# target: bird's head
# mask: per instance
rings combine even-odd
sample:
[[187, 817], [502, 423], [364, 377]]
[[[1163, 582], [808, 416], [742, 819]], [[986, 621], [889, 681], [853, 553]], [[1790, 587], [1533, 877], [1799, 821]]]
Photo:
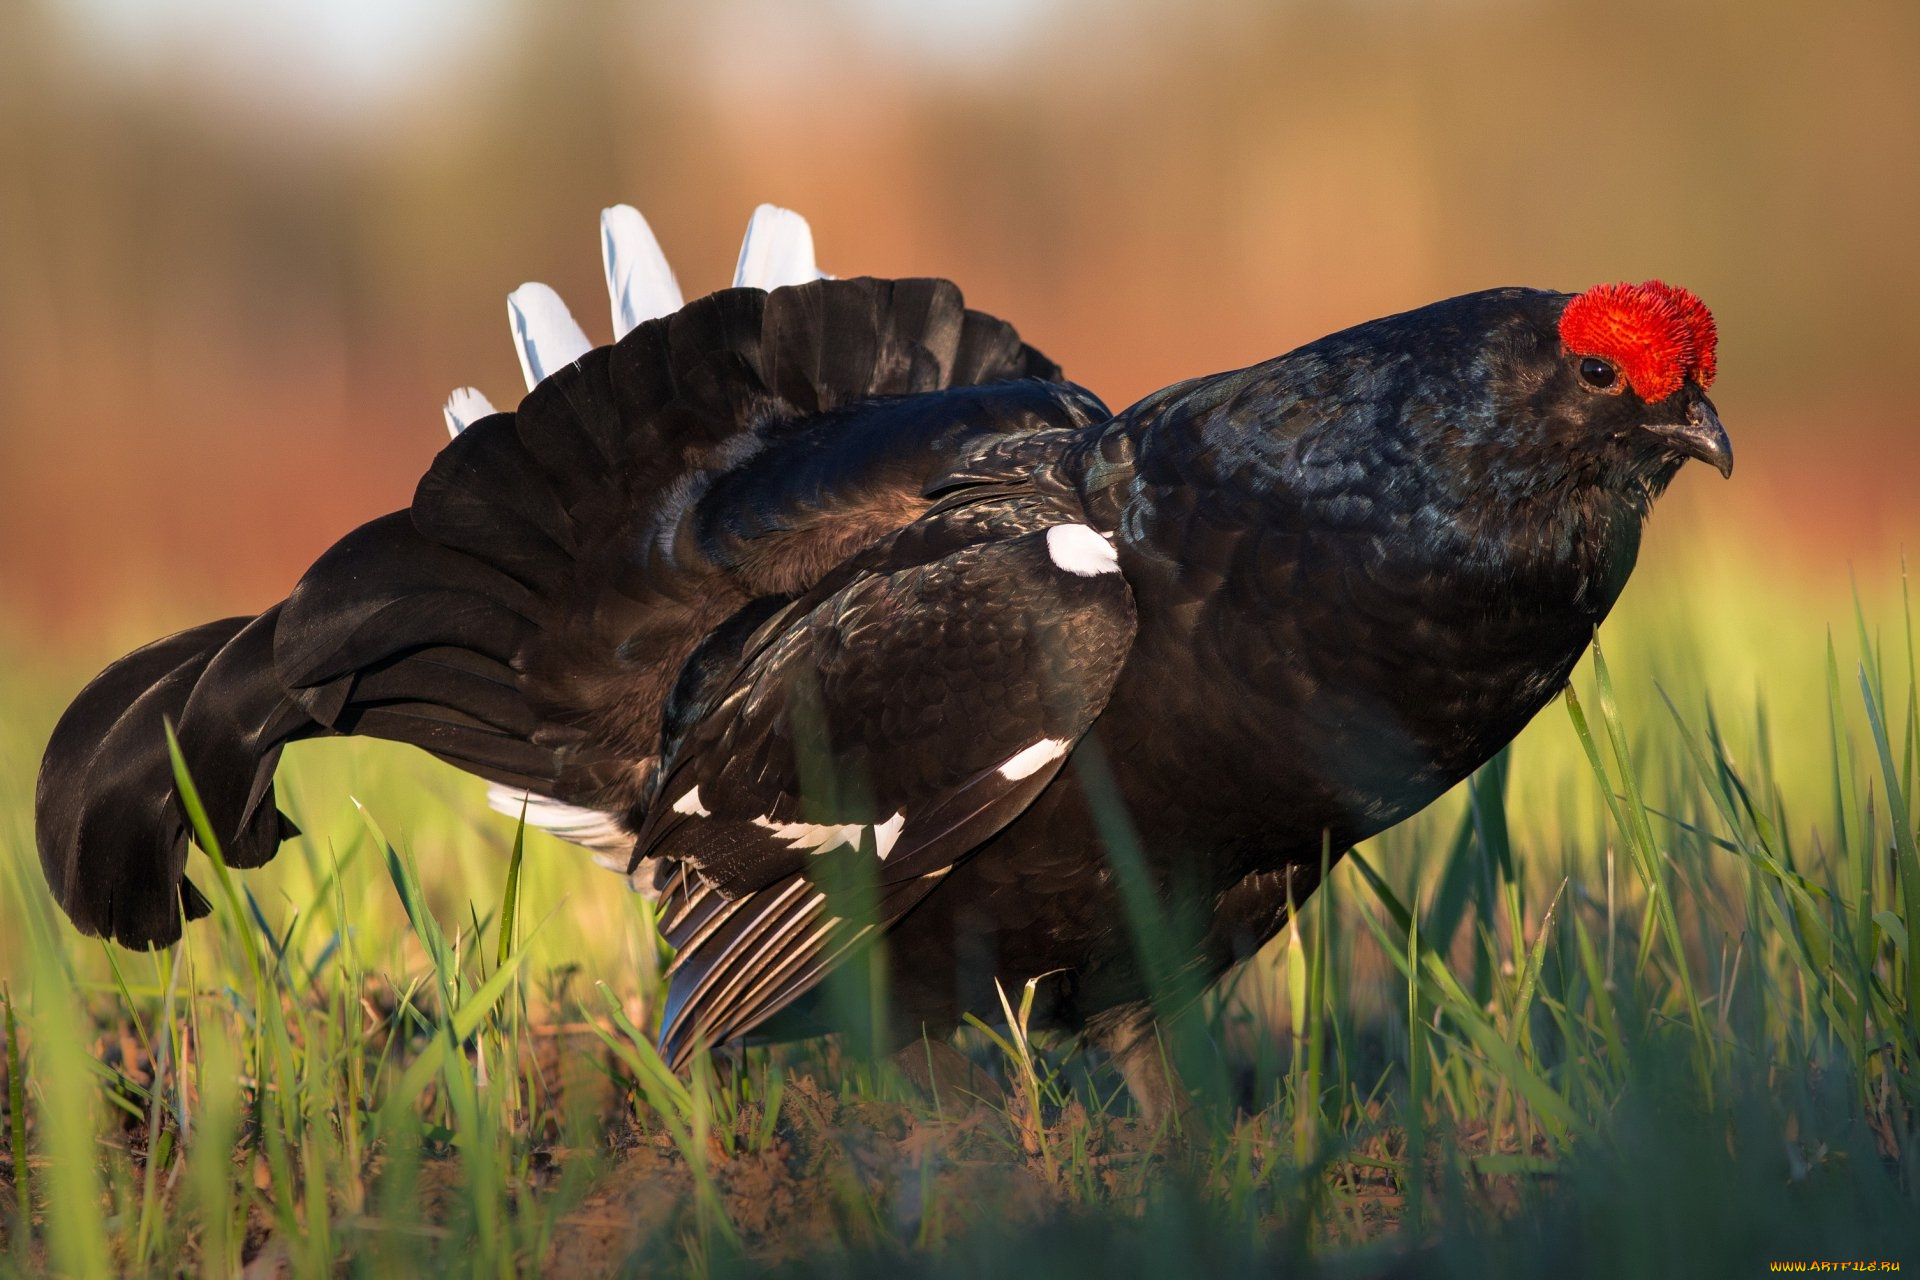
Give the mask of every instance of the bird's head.
[[1277, 491], [1361, 515], [1395, 503], [1486, 520], [1503, 513], [1519, 523], [1614, 518], [1622, 504], [1644, 516], [1686, 460], [1699, 459], [1730, 475], [1733, 449], [1707, 392], [1716, 372], [1716, 328], [1706, 306], [1687, 290], [1651, 281], [1598, 286], [1576, 295], [1515, 286], [1470, 293], [1353, 327], [1247, 369], [1175, 385], [1136, 404], [1121, 416], [1140, 424], [1142, 472], [1152, 480], [1204, 486], [1216, 514], [1237, 494], [1252, 519], [1261, 520]]
[[1557, 341], [1537, 353], [1544, 379], [1534, 395], [1535, 405], [1548, 406], [1573, 438], [1566, 441], [1604, 460], [1609, 470], [1629, 475], [1658, 491], [1686, 459], [1699, 459], [1729, 477], [1733, 463], [1731, 443], [1706, 392], [1716, 373], [1716, 325], [1706, 306], [1691, 292], [1656, 280], [1638, 284], [1601, 284], [1567, 300], [1557, 322]]

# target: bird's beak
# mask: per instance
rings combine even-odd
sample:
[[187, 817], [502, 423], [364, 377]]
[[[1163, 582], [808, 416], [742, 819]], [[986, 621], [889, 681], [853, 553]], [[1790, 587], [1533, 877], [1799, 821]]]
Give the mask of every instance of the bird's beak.
[[1711, 464], [1725, 477], [1730, 477], [1733, 465], [1733, 454], [1730, 440], [1712, 404], [1702, 395], [1690, 401], [1686, 422], [1653, 426], [1648, 428], [1679, 454]]

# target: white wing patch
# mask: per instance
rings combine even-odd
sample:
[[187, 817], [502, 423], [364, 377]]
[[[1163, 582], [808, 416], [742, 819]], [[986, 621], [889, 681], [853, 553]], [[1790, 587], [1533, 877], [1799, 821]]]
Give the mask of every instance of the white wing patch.
[[1117, 555], [1106, 537], [1085, 524], [1071, 523], [1049, 527], [1046, 532], [1046, 541], [1050, 558], [1057, 567], [1077, 576], [1091, 576], [1119, 571]]
[[[769, 831], [777, 838], [787, 840], [789, 849], [807, 849], [816, 854], [823, 854], [843, 845], [858, 849], [868, 825], [860, 823], [836, 824], [815, 824], [800, 822], [777, 822], [769, 814], [753, 818], [753, 825]], [[891, 818], [872, 827], [877, 857], [884, 862], [895, 846], [905, 826], [906, 818], [904, 811], [898, 811]]]
[[683, 297], [670, 266], [644, 217], [630, 205], [620, 204], [604, 210], [601, 215], [602, 253], [611, 304], [614, 337], [616, 341], [646, 320], [674, 313], [683, 306]]
[[817, 855], [843, 845], [858, 846], [865, 824], [814, 824], [799, 822], [784, 823], [773, 820], [769, 814], [753, 818], [753, 825], [769, 830], [775, 837], [786, 840], [790, 849], [810, 849]]
[[545, 284], [529, 281], [508, 295], [509, 320], [517, 353], [529, 391], [558, 369], [578, 359], [591, 349], [591, 344], [556, 292]]
[[815, 263], [813, 239], [809, 225], [798, 213], [770, 204], [762, 204], [754, 211], [742, 244], [734, 278], [734, 287], [752, 287], [770, 291], [779, 287], [809, 282], [823, 277]]
[[673, 803], [671, 807], [672, 812], [701, 817], [711, 817], [711, 813], [701, 801], [699, 787], [695, 786]]
[[464, 387], [453, 390], [443, 407], [443, 413], [450, 436], [458, 436], [465, 428], [481, 418], [491, 415], [497, 411], [487, 398], [475, 388]]
[[1008, 781], [1017, 781], [1032, 775], [1047, 764], [1065, 754], [1072, 742], [1067, 739], [1041, 739], [1020, 751], [999, 766], [999, 773]]
[[874, 826], [876, 852], [879, 860], [885, 861], [898, 840], [906, 821], [905, 811], [897, 811], [890, 819]]

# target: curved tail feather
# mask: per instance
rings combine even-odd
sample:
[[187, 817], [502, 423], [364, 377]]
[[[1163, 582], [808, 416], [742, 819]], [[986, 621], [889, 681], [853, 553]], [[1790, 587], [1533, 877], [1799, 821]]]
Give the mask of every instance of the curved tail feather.
[[[41, 864], [56, 899], [81, 930], [135, 947], [169, 944], [180, 936], [181, 922], [208, 914], [209, 902], [184, 875], [188, 833], [185, 815], [177, 802], [163, 725], [175, 722], [191, 776], [204, 780], [203, 800], [229, 861], [242, 867], [262, 864], [295, 828], [272, 804], [271, 772], [281, 743], [315, 725], [286, 704], [269, 668], [257, 667], [256, 647], [271, 631], [274, 610], [258, 618], [227, 618], [155, 642], [118, 661], [85, 687], [59, 721], [42, 762], [34, 807]], [[230, 716], [247, 726], [237, 739], [220, 722]]]

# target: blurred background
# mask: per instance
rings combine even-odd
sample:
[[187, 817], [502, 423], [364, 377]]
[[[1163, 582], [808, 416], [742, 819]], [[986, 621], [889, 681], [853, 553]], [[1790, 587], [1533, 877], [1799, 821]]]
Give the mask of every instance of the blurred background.
[[[1566, 1003], [1589, 1049], [1541, 1051], [1507, 1032], [1575, 1113], [1611, 1112], [1623, 1059], [1602, 1050], [1586, 1008], [1652, 1027], [1768, 1009], [1757, 1053], [1692, 1052], [1799, 1098], [1802, 1068], [1856, 1080], [1885, 1123], [1895, 1052], [1850, 1028], [1918, 987], [1892, 975], [1901, 905], [1878, 814], [1889, 796], [1855, 687], [1856, 661], [1893, 672], [1884, 705], [1908, 792], [1920, 774], [1912, 624], [1904, 619], [1903, 547], [1920, 547], [1920, 3], [1915, 0], [0, 0], [0, 992], [26, 993], [36, 1142], [66, 1170], [109, 1158], [113, 1217], [94, 1227], [54, 1172], [66, 1233], [173, 1259], [172, 1226], [149, 1231], [162, 1160], [130, 1155], [122, 1115], [93, 1091], [136, 1026], [170, 1027], [185, 955], [199, 1074], [225, 1035], [250, 1042], [257, 1080], [274, 1017], [254, 1018], [244, 993], [283, 992], [306, 1056], [275, 1087], [308, 1118], [296, 1147], [356, 1207], [363, 992], [412, 992], [426, 961], [359, 804], [416, 855], [431, 907], [471, 944], [503, 900], [513, 823], [484, 809], [479, 781], [387, 743], [302, 743], [279, 773], [279, 801], [307, 834], [245, 883], [277, 964], [257, 989], [243, 962], [252, 927], [234, 902], [166, 958], [126, 956], [60, 921], [31, 837], [37, 762], [60, 709], [111, 658], [150, 638], [278, 601], [326, 546], [362, 521], [404, 505], [445, 435], [447, 392], [472, 384], [509, 407], [522, 391], [504, 297], [525, 280], [547, 281], [596, 340], [608, 338], [596, 217], [626, 201], [648, 216], [690, 298], [728, 283], [748, 214], [759, 201], [811, 219], [822, 269], [838, 275], [946, 275], [1117, 408], [1176, 379], [1245, 366], [1336, 329], [1437, 299], [1509, 283], [1573, 290], [1653, 277], [1688, 286], [1713, 308], [1722, 335], [1715, 393], [1739, 461], [1731, 482], [1689, 466], [1659, 505], [1630, 589], [1604, 631], [1637, 804], [1642, 789], [1687, 923], [1666, 951], [1633, 943], [1653, 841], [1616, 840], [1597, 781], [1561, 707], [1548, 707], [1514, 747], [1509, 800], [1496, 824], [1468, 811], [1462, 789], [1368, 844], [1475, 997], [1507, 989], [1526, 926], [1559, 957], [1513, 1006]], [[1730, 1146], [1732, 1129], [1704, 1111], [1695, 1149], [1664, 1142], [1657, 1172], [1560, 1183], [1642, 1263], [1681, 1222], [1699, 1274], [1727, 1270], [1698, 1221], [1750, 1223], [1836, 1179], [1885, 1167], [1812, 1122]], [[640, 1023], [657, 989], [658, 941], [641, 901], [581, 857], [540, 852], [518, 882], [525, 975], [550, 1011], [605, 984]], [[1388, 956], [1365, 929], [1382, 900], [1349, 859], [1317, 898], [1306, 932], [1331, 955], [1334, 1044], [1425, 1052], [1393, 1037], [1410, 1009]], [[1817, 895], [1775, 901], [1779, 864], [1737, 854], [1689, 752], [1713, 734]], [[1280, 1048], [1309, 987], [1299, 930], [1237, 974], [1235, 1035]], [[1503, 1060], [1455, 1043], [1421, 1087], [1476, 1124], [1520, 1112]], [[1389, 1078], [1342, 1046], [1331, 1093], [1368, 1107]], [[460, 1134], [467, 1187], [538, 1165]], [[1569, 923], [1603, 942], [1607, 982], [1573, 969]], [[1693, 1195], [1740, 1160], [1739, 1219]], [[313, 1240], [357, 1240], [370, 1219], [304, 1219]], [[376, 1078], [405, 1111], [403, 1055], [382, 1052]], [[1585, 662], [1574, 683], [1596, 715], [1608, 708]], [[1680, 1093], [1647, 1073], [1664, 1126]], [[515, 1221], [533, 1197], [499, 1183]]]
[[[1658, 508], [1635, 579], [1605, 632], [1626, 720], [1661, 776], [1681, 777], [1656, 685], [1700, 725], [1708, 697], [1736, 752], [1781, 753], [1766, 775], [1803, 816], [1828, 806], [1828, 635], [1851, 688], [1857, 580], [1868, 629], [1901, 651], [1902, 547], [1920, 544], [1913, 379], [1920, 352], [1920, 5], [1908, 0], [1213, 0], [1205, 5], [1118, 0], [644, 0], [0, 0], [0, 890], [43, 912], [25, 801], [52, 721], [84, 680], [126, 649], [206, 618], [264, 609], [339, 535], [402, 504], [446, 435], [439, 409], [449, 389], [472, 383], [505, 407], [522, 394], [503, 298], [527, 279], [555, 285], [593, 338], [609, 337], [596, 229], [601, 207], [628, 201], [649, 217], [689, 297], [727, 284], [750, 209], [771, 200], [808, 215], [827, 272], [949, 276], [1117, 408], [1173, 380], [1256, 362], [1345, 325], [1503, 283], [1572, 289], [1657, 276], [1695, 289], [1715, 311], [1722, 336], [1716, 398], [1739, 456], [1733, 481], [1689, 467]], [[281, 791], [312, 838], [256, 882], [270, 914], [311, 899], [323, 848], [357, 848], [356, 796], [421, 857], [443, 913], [496, 901], [512, 825], [481, 808], [479, 783], [401, 749], [314, 742], [291, 752]], [[1563, 711], [1551, 708], [1519, 742], [1511, 787], [1516, 841], [1543, 896], [1569, 871], [1598, 886], [1606, 820]], [[543, 856], [529, 902], [570, 901], [552, 961], [580, 936], [614, 940], [645, 970], [630, 903], [582, 858]], [[1456, 795], [1378, 843], [1391, 874], [1432, 879], [1465, 801]], [[372, 938], [405, 936], [389, 886], [367, 867], [356, 882]]]
[[521, 393], [502, 298], [528, 278], [556, 285], [593, 337], [608, 337], [595, 229], [600, 207], [626, 200], [649, 216], [690, 297], [726, 283], [748, 211], [766, 199], [812, 219], [823, 269], [838, 274], [946, 274], [1117, 407], [1169, 381], [1263, 359], [1338, 327], [1468, 290], [1514, 282], [1567, 289], [1658, 275], [1701, 293], [1721, 323], [1720, 405], [1740, 456], [1732, 484], [1694, 467], [1660, 510], [1642, 576], [1742, 569], [1788, 611], [1845, 600], [1848, 566], [1879, 587], [1897, 583], [1900, 548], [1920, 530], [1910, 386], [1920, 339], [1920, 7], [1907, 0], [1546, 0], [1302, 0], [1191, 5], [1082, 0], [724, 0], [700, 5], [512, 0], [8, 0], [0, 15], [0, 647], [70, 659], [78, 674], [159, 631], [272, 603], [326, 544], [358, 522], [402, 504], [444, 434], [438, 408], [449, 388], [472, 382], [503, 405]]

